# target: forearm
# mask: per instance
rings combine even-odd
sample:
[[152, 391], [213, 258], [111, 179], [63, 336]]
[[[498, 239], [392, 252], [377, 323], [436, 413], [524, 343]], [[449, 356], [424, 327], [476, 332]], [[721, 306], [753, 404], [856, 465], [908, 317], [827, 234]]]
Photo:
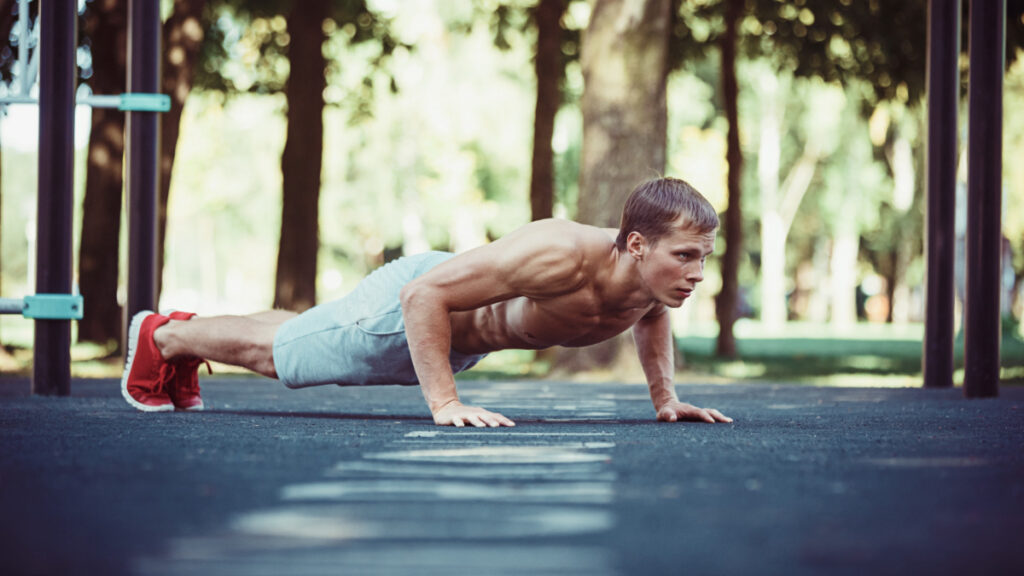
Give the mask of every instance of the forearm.
[[411, 357], [421, 390], [431, 412], [435, 413], [444, 406], [458, 401], [456, 386], [449, 360], [451, 344], [451, 328], [449, 312], [440, 302], [414, 290], [403, 291], [402, 308], [407, 338]]
[[645, 359], [641, 355], [641, 362], [647, 381], [652, 402], [656, 411], [670, 402], [678, 400], [673, 380], [674, 372], [674, 362], [670, 350], [667, 358], [661, 354]]
[[651, 319], [644, 319], [634, 327], [634, 337], [640, 362], [645, 374], [654, 408], [658, 410], [669, 402], [678, 401], [674, 385], [674, 353], [672, 337], [667, 313]]

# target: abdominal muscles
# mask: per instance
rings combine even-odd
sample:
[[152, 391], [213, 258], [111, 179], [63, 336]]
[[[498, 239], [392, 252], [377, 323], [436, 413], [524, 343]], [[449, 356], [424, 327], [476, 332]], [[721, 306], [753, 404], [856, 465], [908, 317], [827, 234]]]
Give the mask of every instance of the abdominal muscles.
[[468, 354], [484, 353], [504, 349], [542, 349], [557, 345], [572, 347], [586, 346], [606, 340], [624, 331], [634, 324], [646, 311], [636, 310], [618, 314], [601, 314], [599, 308], [577, 300], [558, 302], [562, 299], [536, 301], [521, 297], [469, 311], [451, 314], [453, 333], [452, 347], [459, 351]]

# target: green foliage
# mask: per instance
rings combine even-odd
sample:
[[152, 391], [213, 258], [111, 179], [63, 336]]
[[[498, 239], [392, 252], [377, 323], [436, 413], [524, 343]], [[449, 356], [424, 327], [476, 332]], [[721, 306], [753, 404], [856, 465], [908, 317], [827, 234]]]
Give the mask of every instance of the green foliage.
[[1004, 118], [1003, 169], [1004, 181], [1003, 204], [1003, 231], [1010, 242], [1014, 255], [1013, 264], [1017, 278], [1024, 277], [1024, 164], [1014, 160], [1024, 157], [1024, 59], [1019, 58], [1006, 75], [1004, 90]]
[[[199, 89], [222, 92], [226, 96], [242, 92], [261, 93], [277, 93], [283, 91], [288, 77], [287, 50], [290, 42], [287, 19], [294, 5], [292, 0], [215, 0], [208, 5], [204, 14], [205, 33], [195, 86]], [[363, 54], [374, 69], [386, 71], [389, 59], [398, 47], [411, 48], [398, 40], [391, 32], [389, 16], [370, 9], [364, 0], [331, 1], [331, 16], [323, 25], [329, 44], [355, 45], [365, 43], [374, 45], [373, 49]], [[369, 105], [371, 78], [367, 77], [356, 106], [366, 109]], [[330, 78], [341, 74], [339, 61], [331, 60], [325, 73]]]
[[[917, 103], [924, 93], [927, 52], [927, 0], [890, 1], [878, 0], [743, 0], [745, 15], [740, 27], [740, 45], [749, 59], [769, 58], [778, 69], [791, 71], [797, 76], [811, 76], [845, 84], [855, 81], [867, 82], [873, 88], [867, 102], [886, 100]], [[673, 69], [706, 55], [714, 47], [722, 31], [722, 12], [725, 0], [698, 0], [690, 2], [674, 0], [676, 21], [673, 27], [672, 60]], [[1024, 0], [1008, 0], [1006, 22], [1007, 66], [1011, 65], [1017, 55], [1017, 49], [1024, 47]], [[963, 0], [961, 51], [966, 53], [970, 1]]]
[[[541, 0], [475, 0], [470, 3], [441, 3], [441, 11], [449, 30], [456, 33], [469, 33], [483, 21], [492, 34], [494, 46], [500, 50], [505, 51], [527, 44], [531, 46], [535, 45], [537, 30], [536, 19]], [[562, 79], [561, 90], [563, 101], [568, 103], [577, 101], [580, 95], [566, 85], [565, 76], [567, 69], [578, 64], [582, 30], [586, 25], [590, 7], [586, 0], [560, 0], [564, 6], [564, 13], [559, 22], [561, 30], [560, 75]]]

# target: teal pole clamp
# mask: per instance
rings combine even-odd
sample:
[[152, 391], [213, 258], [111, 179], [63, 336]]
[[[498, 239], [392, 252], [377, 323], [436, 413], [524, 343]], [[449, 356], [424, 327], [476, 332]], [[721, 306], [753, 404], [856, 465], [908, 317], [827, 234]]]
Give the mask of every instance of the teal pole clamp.
[[55, 320], [79, 320], [83, 318], [84, 305], [82, 296], [70, 294], [39, 294], [24, 297], [24, 306], [21, 313], [25, 318]]
[[120, 103], [118, 107], [120, 111], [153, 112], [166, 112], [170, 110], [171, 103], [169, 95], [163, 94], [137, 93], [126, 93], [120, 95]]

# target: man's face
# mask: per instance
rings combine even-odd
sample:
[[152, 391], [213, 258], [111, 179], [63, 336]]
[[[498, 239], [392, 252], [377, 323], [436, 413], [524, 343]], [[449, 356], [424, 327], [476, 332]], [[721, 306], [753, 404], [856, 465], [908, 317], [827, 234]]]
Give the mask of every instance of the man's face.
[[643, 247], [642, 252], [643, 256], [638, 266], [641, 277], [656, 300], [667, 306], [675, 308], [681, 306], [686, 299], [690, 297], [697, 284], [704, 279], [703, 272], [706, 257], [713, 252], [717, 231], [702, 232], [686, 225], [685, 220], [681, 219], [679, 226], [675, 227], [671, 233], [659, 239], [653, 246], [641, 237]]

